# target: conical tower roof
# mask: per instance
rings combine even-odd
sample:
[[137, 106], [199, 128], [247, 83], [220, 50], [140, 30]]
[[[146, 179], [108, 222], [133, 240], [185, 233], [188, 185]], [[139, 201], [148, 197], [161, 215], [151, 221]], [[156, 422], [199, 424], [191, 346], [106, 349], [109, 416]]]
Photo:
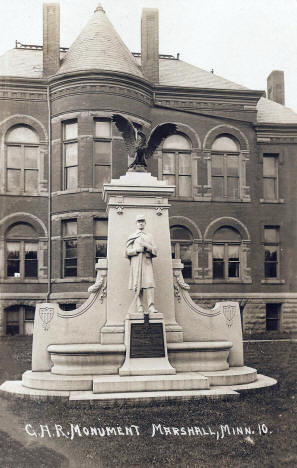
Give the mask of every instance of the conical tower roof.
[[102, 6], [100, 4], [95, 10], [94, 14], [80, 34], [69, 49], [58, 72], [63, 73], [92, 69], [115, 71], [134, 75], [143, 78], [142, 73], [134, 58], [120, 37], [107, 17]]

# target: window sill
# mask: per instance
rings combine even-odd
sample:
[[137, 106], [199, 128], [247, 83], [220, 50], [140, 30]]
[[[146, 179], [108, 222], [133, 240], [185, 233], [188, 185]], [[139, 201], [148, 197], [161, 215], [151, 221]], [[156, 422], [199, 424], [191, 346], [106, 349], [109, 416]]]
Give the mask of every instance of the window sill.
[[17, 278], [10, 278], [0, 279], [0, 283], [10, 284], [8, 283], [14, 284], [18, 284], [37, 283], [46, 283], [49, 281], [46, 279], [29, 279], [21, 278], [15, 277]]
[[48, 192], [37, 192], [39, 193], [33, 192], [32, 193], [26, 192], [10, 192], [4, 191], [0, 193], [2, 194], [0, 195], [10, 196], [17, 197], [15, 196], [24, 197], [48, 197]]
[[250, 279], [246, 279], [246, 280], [239, 278], [232, 278], [228, 279], [213, 279], [211, 280], [213, 284], [239, 284], [248, 283], [252, 283], [252, 280]]
[[53, 279], [52, 278], [51, 283], [58, 283], [56, 284], [63, 283], [93, 283], [94, 281], [94, 277], [68, 277], [66, 278], [59, 278]]
[[196, 200], [192, 197], [185, 197], [179, 196], [173, 195], [175, 196], [171, 196], [168, 198], [172, 201], [194, 201]]
[[210, 202], [227, 203], [250, 203], [251, 201], [251, 199], [237, 199], [219, 198], [211, 198]]
[[277, 279], [276, 279], [270, 278], [272, 279], [267, 279], [261, 280], [261, 284], [285, 284], [285, 280]]
[[53, 196], [58, 196], [68, 194], [73, 194], [85, 192], [88, 193], [101, 193], [102, 191], [101, 189], [95, 188], [77, 188], [75, 189], [71, 189], [67, 190], [57, 191], [52, 193]]
[[282, 204], [284, 203], [284, 199], [270, 200], [260, 199], [260, 203], [267, 204]]
[[243, 280], [244, 279], [234, 280], [230, 280], [232, 279], [226, 280], [215, 280], [211, 278], [187, 279], [184, 278], [185, 283], [190, 284], [188, 285], [205, 284], [252, 284], [252, 280], [251, 279], [247, 279]]

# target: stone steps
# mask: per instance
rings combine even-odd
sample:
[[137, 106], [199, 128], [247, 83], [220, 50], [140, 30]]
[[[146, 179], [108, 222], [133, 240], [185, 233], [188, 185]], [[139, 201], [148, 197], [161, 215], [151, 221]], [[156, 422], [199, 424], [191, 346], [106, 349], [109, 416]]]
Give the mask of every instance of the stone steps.
[[194, 373], [181, 373], [183, 374], [165, 375], [151, 375], [129, 376], [118, 376], [118, 375], [94, 377], [93, 384], [93, 393], [108, 393], [139, 392], [162, 391], [182, 391], [204, 389], [209, 389], [209, 382], [207, 378], [200, 374]]
[[38, 372], [26, 371], [23, 375], [22, 382], [22, 386], [32, 389], [55, 391], [92, 391], [96, 394], [101, 393], [125, 393], [138, 392], [167, 391], [186, 391], [202, 389], [208, 389], [213, 386], [227, 386], [248, 384], [257, 381], [257, 370], [244, 366], [242, 367], [233, 367], [223, 371], [212, 371], [200, 373], [194, 372], [182, 372], [170, 375], [161, 375], [119, 376], [118, 374], [108, 375], [57, 375], [50, 372]]
[[185, 390], [136, 392], [110, 393], [99, 393], [95, 394], [92, 392], [70, 392], [69, 401], [87, 401], [85, 400], [99, 401], [104, 404], [117, 405], [123, 400], [128, 407], [130, 402], [133, 407], [137, 402], [141, 404], [174, 400], [182, 400], [187, 401], [197, 399], [203, 399], [207, 398], [214, 399], [222, 399], [237, 398], [239, 397], [239, 393], [231, 389], [216, 389]]
[[93, 375], [56, 375], [46, 371], [42, 372], [38, 372], [26, 371], [22, 377], [22, 385], [28, 388], [34, 389], [56, 391], [70, 391], [77, 390], [81, 391], [92, 390], [93, 386]]
[[246, 366], [241, 367], [232, 367], [227, 370], [223, 371], [217, 371], [203, 372], [203, 375], [207, 377], [211, 386], [224, 386], [239, 385], [251, 383], [257, 381], [257, 370], [253, 368], [250, 368]]

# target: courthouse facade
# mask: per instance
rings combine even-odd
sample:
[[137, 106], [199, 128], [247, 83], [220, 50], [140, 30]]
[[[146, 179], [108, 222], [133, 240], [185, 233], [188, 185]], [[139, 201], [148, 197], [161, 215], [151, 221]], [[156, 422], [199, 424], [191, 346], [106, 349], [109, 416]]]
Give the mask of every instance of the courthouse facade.
[[43, 46], [18, 44], [0, 58], [0, 165], [0, 331], [2, 335], [32, 333], [35, 306], [36, 302], [55, 301], [66, 310], [72, 310], [88, 297], [87, 289], [94, 281], [96, 259], [105, 257], [108, 232], [106, 208], [101, 196], [103, 184], [126, 173], [128, 158], [123, 139], [111, 120], [113, 113], [121, 114], [148, 131], [164, 123], [176, 123], [177, 133], [165, 139], [148, 163], [151, 174], [177, 186], [171, 201], [170, 218], [173, 258], [181, 258], [184, 264], [184, 275], [195, 301], [212, 307], [217, 300], [237, 300], [242, 308], [245, 333], [295, 333], [297, 329], [297, 238], [297, 189], [296, 178], [297, 156], [297, 114], [284, 106], [284, 84], [282, 71], [273, 71], [268, 79], [268, 100], [263, 91], [251, 90], [184, 62], [179, 57], [160, 55], [158, 47], [158, 11], [153, 9], [144, 9], [141, 24], [141, 53], [131, 53], [121, 40], [100, 4], [69, 50], [60, 46], [59, 5], [51, 3], [44, 5], [43, 18], [44, 23]]

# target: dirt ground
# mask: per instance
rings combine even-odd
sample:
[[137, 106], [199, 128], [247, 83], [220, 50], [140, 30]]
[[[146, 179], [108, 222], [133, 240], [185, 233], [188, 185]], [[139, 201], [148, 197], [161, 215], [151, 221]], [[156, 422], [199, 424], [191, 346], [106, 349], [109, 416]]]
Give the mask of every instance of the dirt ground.
[[[85, 403], [75, 404], [63, 403], [58, 400], [46, 402], [1, 397], [0, 425], [1, 467], [14, 468], [104, 467], [230, 467], [297, 467], [296, 392], [297, 360], [297, 342], [280, 341], [276, 342], [245, 342], [245, 364], [257, 368], [259, 372], [280, 380], [278, 385], [258, 394], [250, 394], [233, 401], [205, 401], [179, 402], [142, 407], [126, 407], [122, 405], [111, 408], [105, 408], [99, 404], [90, 405]], [[0, 343], [0, 381], [20, 379], [22, 372], [30, 368], [31, 350], [31, 337], [4, 337]]]

